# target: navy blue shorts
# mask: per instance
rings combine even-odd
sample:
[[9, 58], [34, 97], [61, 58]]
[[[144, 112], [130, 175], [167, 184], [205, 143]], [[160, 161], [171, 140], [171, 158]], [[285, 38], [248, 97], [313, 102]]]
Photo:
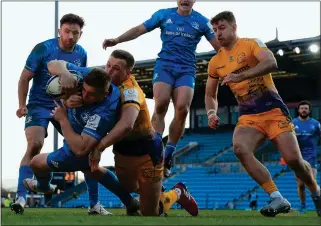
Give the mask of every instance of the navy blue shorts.
[[70, 172], [88, 170], [90, 169], [89, 162], [89, 156], [77, 157], [70, 151], [68, 151], [63, 148], [61, 148], [49, 154], [46, 160], [49, 167], [53, 169], [53, 171], [58, 172]]
[[163, 82], [168, 84], [175, 88], [183, 86], [187, 86], [193, 88], [194, 90], [195, 84], [195, 79], [196, 73], [195, 69], [185, 68], [187, 69], [172, 69], [167, 66], [160, 63], [157, 63], [154, 68], [153, 81], [152, 79], [153, 84], [157, 82]]
[[47, 129], [50, 121], [56, 129], [57, 129], [60, 134], [62, 134], [60, 124], [55, 120], [53, 118], [50, 114], [52, 113], [53, 108], [49, 108], [43, 107], [36, 105], [32, 104], [27, 106], [28, 112], [28, 113], [25, 120], [25, 129], [32, 126], [40, 126], [46, 129], [46, 133], [45, 137], [47, 137]]

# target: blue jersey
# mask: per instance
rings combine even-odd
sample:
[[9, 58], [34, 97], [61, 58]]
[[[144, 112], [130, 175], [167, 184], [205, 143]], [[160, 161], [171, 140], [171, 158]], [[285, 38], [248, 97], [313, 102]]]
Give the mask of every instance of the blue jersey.
[[26, 62], [25, 68], [30, 71], [34, 73], [33, 79], [33, 83], [30, 91], [29, 98], [29, 104], [33, 104], [44, 107], [53, 108], [55, 107], [55, 105], [52, 98], [46, 93], [45, 88], [48, 81], [52, 75], [48, 72], [47, 63], [52, 60], [64, 60], [75, 64], [79, 66], [86, 66], [87, 62], [87, 53], [80, 45], [76, 45], [72, 52], [66, 52], [61, 49], [58, 42], [59, 38], [54, 38], [56, 39], [51, 39], [38, 44], [34, 47], [28, 58]]
[[[76, 108], [68, 108], [68, 119], [73, 129], [76, 133], [80, 134], [84, 133], [92, 137], [98, 141], [100, 140], [113, 128], [117, 121], [117, 117], [120, 104], [120, 92], [118, 88], [112, 84], [110, 86], [109, 94], [103, 102], [97, 103], [92, 105], [84, 106]], [[65, 139], [63, 148], [68, 151], [70, 150]]]
[[295, 129], [296, 134], [300, 149], [303, 156], [304, 157], [312, 157], [316, 156], [317, 152], [317, 143], [320, 136], [320, 124], [317, 120], [310, 118], [307, 120], [303, 121], [298, 118], [294, 118], [292, 122], [294, 123]]
[[177, 13], [177, 8], [169, 8], [167, 9], [162, 9], [153, 14], [151, 18], [143, 23], [148, 32], [153, 30], [158, 27], [161, 29], [162, 48], [158, 56], [158, 63], [160, 63], [171, 66], [181, 65], [185, 67], [189, 67], [196, 68], [196, 57], [195, 53], [197, 45], [200, 41], [203, 35], [210, 41], [216, 36], [208, 19], [199, 13], [193, 10], [191, 14], [187, 16], [183, 16]]

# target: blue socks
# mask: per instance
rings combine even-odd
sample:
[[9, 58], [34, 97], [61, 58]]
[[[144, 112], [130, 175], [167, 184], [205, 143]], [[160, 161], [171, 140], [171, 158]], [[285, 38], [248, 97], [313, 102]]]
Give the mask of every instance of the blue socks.
[[172, 157], [172, 156], [176, 149], [176, 144], [169, 142], [166, 144], [165, 151], [165, 160]]
[[85, 180], [87, 187], [90, 204], [90, 208], [91, 207], [95, 206], [98, 202], [98, 181], [85, 175]]
[[26, 165], [22, 166], [20, 166], [19, 171], [18, 185], [17, 192], [17, 197], [21, 197], [20, 196], [24, 197], [25, 200], [26, 198], [27, 191], [23, 184], [23, 180], [27, 178], [33, 178], [34, 175], [32, 170], [30, 166]]
[[109, 190], [114, 194], [122, 201], [125, 206], [129, 206], [132, 202], [132, 198], [133, 199], [129, 192], [128, 192], [122, 187], [121, 186], [115, 174], [109, 170], [108, 169], [106, 173], [99, 181], [103, 186]]

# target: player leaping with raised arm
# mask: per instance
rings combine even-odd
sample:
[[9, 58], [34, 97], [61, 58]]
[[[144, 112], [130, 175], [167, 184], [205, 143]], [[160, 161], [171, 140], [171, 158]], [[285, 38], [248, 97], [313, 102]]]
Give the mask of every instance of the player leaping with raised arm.
[[165, 126], [164, 118], [167, 112], [170, 101], [172, 99], [175, 111], [174, 116], [169, 128], [168, 142], [165, 148], [165, 161], [164, 176], [169, 178], [173, 152], [174, 153], [177, 144], [184, 131], [186, 118], [189, 111], [193, 96], [195, 83], [196, 71], [196, 61], [195, 50], [203, 35], [210, 42], [213, 47], [217, 44], [213, 30], [208, 19], [193, 9], [195, 0], [177, 0], [177, 7], [165, 9], [161, 9], [154, 13], [150, 19], [139, 25], [129, 30], [115, 39], [105, 39], [103, 43], [103, 48], [114, 46], [120, 43], [135, 39], [142, 35], [159, 27], [161, 31], [162, 48], [155, 63], [153, 78], [153, 91], [155, 103], [155, 107], [152, 119], [152, 123], [153, 127], [158, 134], [162, 136]]
[[273, 54], [259, 39], [239, 38], [236, 33], [237, 27], [235, 18], [232, 12], [225, 11], [218, 14], [211, 20], [213, 27], [219, 41], [221, 48], [216, 55], [211, 60], [208, 67], [208, 78], [206, 86], [206, 97], [205, 95], [206, 108], [210, 127], [215, 129], [219, 121], [217, 114], [217, 94], [219, 79], [222, 79], [222, 85], [228, 85], [234, 94], [239, 105], [240, 117], [236, 126], [233, 137], [233, 141], [234, 151], [239, 160], [250, 176], [268, 193], [271, 198], [270, 203], [261, 209], [261, 213], [265, 216], [274, 216], [280, 213], [287, 213], [291, 207], [290, 203], [281, 195], [272, 179], [268, 170], [255, 158], [254, 153], [257, 148], [265, 141], [266, 137], [272, 141], [277, 147], [290, 168], [295, 172], [296, 176], [302, 180], [309, 189], [315, 204], [319, 217], [321, 214], [321, 205], [320, 188], [313, 177], [310, 164], [302, 158], [288, 110], [278, 93], [275, 87], [270, 73], [277, 69], [277, 64]]

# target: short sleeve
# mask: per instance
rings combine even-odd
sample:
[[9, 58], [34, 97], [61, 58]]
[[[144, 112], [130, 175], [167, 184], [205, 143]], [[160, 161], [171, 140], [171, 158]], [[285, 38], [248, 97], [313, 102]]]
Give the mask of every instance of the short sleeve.
[[164, 16], [164, 10], [162, 9], [163, 10], [159, 10], [153, 14], [151, 18], [145, 21], [143, 24], [148, 32], [153, 30], [158, 27], [160, 27], [161, 22]]
[[215, 34], [212, 26], [209, 20], [207, 18], [206, 21], [207, 22], [204, 29], [204, 35], [208, 41], [211, 41], [214, 37], [215, 39]]
[[35, 73], [38, 68], [41, 64], [47, 52], [47, 48], [45, 44], [43, 43], [38, 43], [33, 49], [29, 55], [26, 62], [25, 67], [28, 70], [34, 73]]
[[133, 106], [139, 110], [140, 110], [140, 105], [141, 107], [144, 98], [142, 93], [137, 88], [133, 87], [129, 88], [128, 88], [121, 91], [121, 96], [122, 106], [125, 107]]
[[217, 75], [216, 65], [215, 61], [215, 57], [213, 57], [210, 61], [208, 65], [208, 77], [211, 79], [217, 79], [217, 80], [219, 79], [219, 75]]
[[258, 39], [252, 39], [249, 41], [251, 49], [251, 54], [252, 52], [253, 56], [256, 56], [260, 51], [264, 50], [268, 50], [267, 46], [262, 41]]

